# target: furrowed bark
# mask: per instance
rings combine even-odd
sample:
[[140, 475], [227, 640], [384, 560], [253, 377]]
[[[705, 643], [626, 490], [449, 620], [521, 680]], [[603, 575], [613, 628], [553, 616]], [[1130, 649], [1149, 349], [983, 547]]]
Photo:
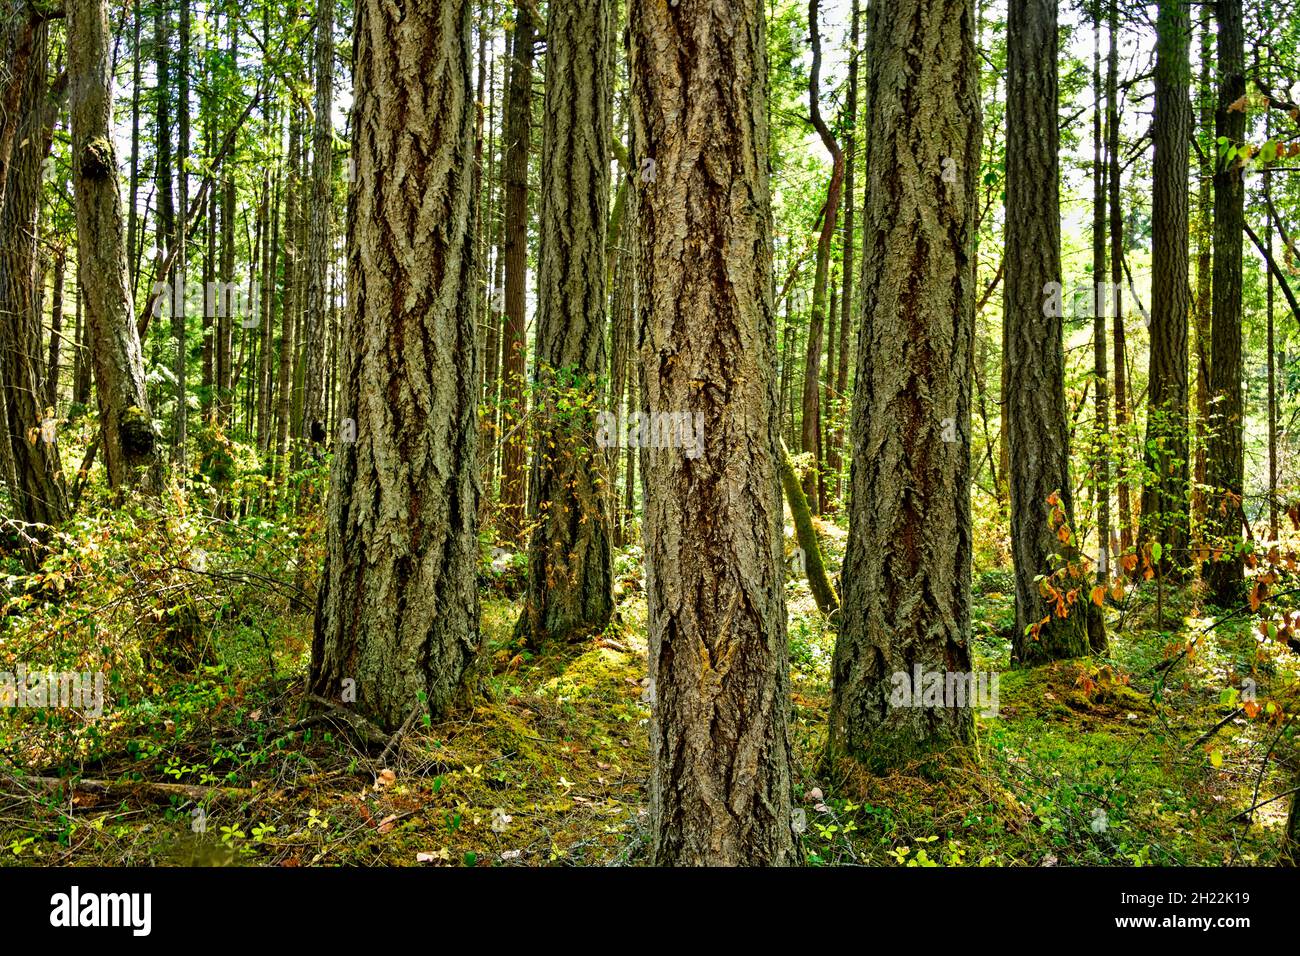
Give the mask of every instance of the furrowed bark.
[[779, 535], [781, 516], [776, 427], [775, 330], [771, 283], [772, 248], [766, 112], [766, 41], [762, 0], [680, 0], [679, 4], [641, 3], [631, 6], [631, 62], [638, 168], [640, 365], [649, 411], [688, 414], [700, 422], [695, 447], [642, 448], [652, 710], [650, 795], [653, 862], [658, 865], [784, 865], [798, 862], [791, 801], [788, 653]]
[[867, 195], [863, 219], [863, 268], [852, 433], [849, 540], [843, 572], [843, 619], [832, 662], [833, 690], [829, 731], [831, 756], [846, 754], [876, 767], [901, 766], [920, 754], [964, 745], [974, 740], [970, 706], [911, 707], [894, 702], [895, 674], [910, 684], [914, 672], [969, 672], [971, 533], [969, 425], [975, 308], [976, 195], [981, 133], [974, 4], [968, 0], [904, 0], [890, 5], [871, 4], [867, 14]]
[[475, 343], [473, 138], [475, 118], [470, 66], [471, 0], [418, 0], [399, 9], [375, 0], [358, 3], [354, 42], [355, 100], [352, 117], [356, 176], [349, 199], [349, 309], [341, 417], [355, 421], [355, 441], [336, 442], [327, 521], [327, 554], [317, 612], [310, 681], [314, 693], [346, 702], [347, 681], [354, 681], [356, 708], [387, 729], [397, 728], [422, 701], [436, 719], [451, 707], [478, 652], [476, 417], [478, 374]]

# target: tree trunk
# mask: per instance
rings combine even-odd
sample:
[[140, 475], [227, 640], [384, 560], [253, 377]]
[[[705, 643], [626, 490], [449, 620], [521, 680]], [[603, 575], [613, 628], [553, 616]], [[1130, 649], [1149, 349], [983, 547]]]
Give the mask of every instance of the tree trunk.
[[177, 252], [173, 274], [173, 294], [171, 298], [172, 336], [176, 350], [174, 367], [176, 404], [174, 414], [172, 438], [172, 460], [179, 476], [186, 473], [188, 429], [187, 380], [188, 354], [187, 326], [188, 234], [190, 127], [190, 65], [191, 25], [190, 0], [180, 0], [179, 30], [180, 48], [177, 68], [178, 92], [177, 118], [178, 122], [178, 145], [177, 168], [179, 222], [172, 242]]
[[642, 3], [631, 6], [631, 68], [639, 170], [639, 304], [642, 372], [649, 412], [699, 416], [692, 459], [682, 447], [642, 448], [649, 632], [652, 860], [657, 865], [783, 865], [797, 863], [787, 716], [790, 707], [776, 423], [775, 330], [771, 285], [772, 250], [768, 160], [766, 38], [762, 0], [679, 0], [679, 4]]
[[543, 132], [535, 383], [540, 408], [529, 495], [530, 544], [528, 592], [516, 632], [536, 647], [546, 638], [563, 640], [602, 631], [613, 611], [607, 455], [597, 442], [596, 421], [606, 367], [607, 263], [606, 236], [610, 186], [613, 68], [610, 43], [611, 0], [573, 0], [549, 5]]
[[75, 304], [76, 339], [78, 344], [74, 366], [73, 403], [83, 412], [89, 404], [93, 345], [90, 340], [90, 328], [84, 314], [83, 292], [79, 279], [74, 275], [76, 291]]
[[299, 257], [296, 245], [301, 164], [301, 127], [299, 108], [291, 104], [289, 123], [289, 147], [288, 168], [284, 187], [285, 207], [283, 226], [285, 256], [281, 334], [277, 371], [277, 436], [276, 440], [277, 476], [283, 481], [290, 466], [289, 443], [293, 396], [296, 318], [298, 307], [297, 290], [299, 282]]
[[11, 495], [15, 515], [27, 522], [56, 525], [65, 519], [68, 511], [57, 437], [50, 429], [42, 400], [46, 390], [40, 376], [41, 318], [36, 309], [35, 287], [36, 229], [40, 201], [41, 171], [49, 140], [43, 126], [51, 117], [47, 108], [48, 27], [43, 23], [36, 28], [17, 107], [15, 143], [0, 194], [0, 290], [0, 401], [4, 401], [6, 429], [0, 439], [8, 444], [6, 459], [13, 467]]
[[1148, 413], [1144, 460], [1147, 478], [1143, 488], [1141, 526], [1143, 542], [1157, 541], [1162, 545], [1161, 574], [1184, 569], [1188, 562], [1188, 318], [1191, 306], [1188, 281], [1188, 160], [1191, 126], [1190, 85], [1190, 24], [1184, 0], [1161, 0], [1158, 6], [1153, 130], [1154, 150], [1152, 193], [1152, 290], [1150, 363], [1148, 381]]
[[782, 487], [790, 509], [800, 552], [802, 568], [817, 606], [822, 613], [829, 616], [837, 612], [840, 606], [839, 598], [826, 570], [821, 547], [813, 522], [811, 512], [788, 451], [782, 442], [779, 470]]
[[837, 503], [842, 502], [843, 487], [842, 470], [846, 417], [849, 413], [848, 402], [848, 380], [852, 326], [855, 261], [855, 172], [857, 165], [857, 110], [859, 67], [859, 37], [860, 7], [859, 0], [852, 0], [849, 64], [845, 118], [847, 130], [845, 138], [845, 201], [840, 328], [840, 345], [833, 396], [836, 407], [833, 417], [834, 429], [827, 456], [828, 468], [834, 475], [834, 497]]
[[517, 545], [523, 541], [525, 518], [527, 431], [524, 426], [528, 412], [525, 385], [527, 351], [526, 294], [528, 207], [528, 172], [531, 137], [532, 66], [535, 29], [530, 0], [519, 0], [516, 8], [510, 76], [506, 107], [504, 179], [505, 213], [503, 247], [505, 275], [504, 307], [505, 323], [502, 398], [503, 452], [499, 520], [501, 538]]
[[[1210, 379], [1212, 406], [1209, 423], [1208, 484], [1213, 488], [1208, 508], [1217, 539], [1213, 545], [1217, 556], [1204, 569], [1212, 601], [1223, 608], [1240, 600], [1245, 566], [1240, 552], [1244, 461], [1242, 385], [1242, 270], [1244, 211], [1243, 166], [1237, 157], [1225, 162], [1220, 151], [1214, 174], [1214, 231]], [[1228, 146], [1239, 147], [1245, 138], [1245, 110], [1233, 107], [1246, 93], [1241, 0], [1217, 0], [1219, 83], [1215, 138], [1226, 138]]]
[[[111, 131], [111, 103], [107, 11], [104, 0], [68, 0], [67, 24], [73, 151], [73, 174], [76, 200], [79, 279], [84, 294], [88, 328], [93, 349], [102, 438], [102, 454], [111, 487], [117, 491], [139, 480], [138, 468], [156, 463], [156, 442], [127, 272], [120, 188]], [[156, 486], [156, 475], [148, 474], [145, 481]]]
[[1108, 29], [1109, 39], [1106, 90], [1107, 114], [1108, 192], [1110, 224], [1110, 286], [1113, 298], [1113, 365], [1116, 448], [1116, 475], [1120, 554], [1133, 547], [1130, 490], [1126, 464], [1128, 444], [1127, 428], [1129, 421], [1127, 386], [1126, 342], [1123, 314], [1123, 271], [1124, 225], [1121, 204], [1121, 159], [1119, 150], [1118, 59], [1119, 31], [1118, 0], [1110, 0]]
[[1213, 95], [1211, 84], [1214, 34], [1211, 24], [1212, 4], [1206, 3], [1200, 7], [1199, 24], [1201, 38], [1200, 63], [1198, 136], [1201, 154], [1195, 237], [1197, 266], [1193, 320], [1195, 333], [1196, 383], [1195, 450], [1193, 478], [1191, 529], [1198, 544], [1203, 543], [1206, 529], [1207, 433], [1210, 404], [1209, 365], [1210, 356], [1212, 283], [1213, 187], [1215, 144]]
[[1057, 80], [1058, 46], [1056, 0], [1010, 0], [1007, 28], [1006, 269], [1003, 332], [1004, 356], [1004, 424], [1008, 438], [1012, 548], [1016, 581], [1016, 626], [1012, 641], [1012, 660], [1022, 667], [1088, 653], [1088, 579], [1078, 566], [1069, 460], [1069, 430], [1064, 391], [1063, 309], [1060, 250]]
[[812, 467], [805, 473], [803, 486], [812, 514], [821, 514], [822, 471], [824, 464], [821, 410], [821, 363], [826, 315], [826, 299], [833, 239], [836, 229], [844, 175], [844, 155], [820, 112], [820, 89], [821, 47], [819, 23], [819, 0], [809, 0], [809, 25], [812, 49], [812, 61], [809, 83], [809, 104], [812, 123], [832, 159], [832, 172], [818, 240], [816, 264], [802, 396], [801, 451], [813, 456]]
[[[278, 172], [273, 185], [264, 179], [263, 202], [269, 211], [270, 225], [263, 231], [262, 258], [262, 299], [261, 303], [262, 329], [257, 418], [258, 448], [264, 453], [272, 450], [272, 433], [274, 428], [275, 372], [274, 359], [278, 357], [273, 347], [274, 322], [276, 317], [277, 268], [280, 230], [280, 203], [281, 181]], [[272, 470], [279, 466], [277, 461]]]
[[302, 349], [304, 354], [302, 435], [305, 447], [319, 445], [325, 441], [325, 391], [327, 348], [326, 326], [328, 317], [328, 264], [331, 250], [330, 227], [332, 200], [331, 177], [333, 153], [331, 120], [334, 53], [333, 29], [334, 0], [317, 0], [314, 107], [311, 186], [305, 283], [306, 295]]
[[129, 185], [127, 201], [127, 231], [126, 252], [128, 259], [129, 276], [133, 299], [138, 290], [139, 257], [137, 253], [139, 228], [138, 200], [139, 182], [140, 107], [142, 83], [141, 26], [142, 20], [140, 0], [131, 0], [132, 46], [132, 104], [129, 173]]
[[396, 728], [423, 702], [436, 719], [448, 710], [478, 652], [476, 417], [478, 374], [475, 341], [473, 138], [475, 113], [470, 65], [472, 0], [418, 0], [399, 9], [373, 0], [357, 4], [354, 49], [353, 155], [357, 173], [349, 195], [349, 315], [341, 414], [356, 421], [356, 440], [336, 442], [327, 523], [327, 554], [317, 613], [310, 682], [316, 694], [345, 701], [352, 685], [358, 709], [386, 728]]
[[950, 707], [903, 707], [893, 695], [899, 677], [909, 683], [915, 668], [938, 673], [969, 672], [971, 543], [970, 470], [970, 382], [975, 316], [976, 190], [982, 144], [974, 0], [901, 0], [892, 4], [870, 3], [867, 15], [867, 196], [863, 219], [863, 269], [853, 417], [849, 539], [843, 571], [843, 620], [832, 663], [833, 693], [829, 726], [830, 754], [849, 754], [873, 766], [900, 766], [919, 753], [971, 742], [975, 733], [969, 700]]
[[1093, 85], [1095, 100], [1093, 112], [1093, 218], [1092, 229], [1094, 297], [1093, 304], [1094, 397], [1095, 419], [1094, 494], [1097, 518], [1098, 579], [1105, 582], [1110, 568], [1110, 461], [1108, 351], [1107, 319], [1111, 294], [1106, 294], [1104, 283], [1106, 274], [1106, 170], [1103, 123], [1104, 101], [1101, 72], [1101, 42], [1100, 3], [1094, 10], [1094, 40]]
[[66, 248], [59, 244], [54, 250], [52, 285], [51, 320], [51, 333], [49, 347], [49, 355], [46, 368], [45, 402], [50, 408], [57, 409], [59, 397], [59, 386], [61, 377], [64, 307], [64, 288], [66, 277]]
[[[1278, 472], [1278, 417], [1276, 351], [1276, 335], [1274, 315], [1274, 276], [1270, 267], [1267, 271], [1266, 300], [1267, 401], [1268, 509], [1270, 541], [1279, 541]], [[1271, 206], [1272, 184], [1272, 168], [1266, 168], [1263, 174], [1263, 188], [1266, 206]], [[1269, 220], [1266, 224], [1266, 248], [1265, 257], [1271, 265], [1273, 259], [1273, 227]], [[1271, 136], [1271, 112], [1266, 114], [1265, 136], [1267, 141]]]

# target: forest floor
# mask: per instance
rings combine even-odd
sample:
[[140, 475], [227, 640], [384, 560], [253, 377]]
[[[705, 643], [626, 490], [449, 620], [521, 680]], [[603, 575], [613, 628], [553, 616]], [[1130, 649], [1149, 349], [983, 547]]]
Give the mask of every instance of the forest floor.
[[[108, 659], [110, 707], [94, 722], [67, 711], [0, 711], [0, 860], [6, 865], [633, 865], [647, 862], [646, 616], [638, 548], [621, 550], [616, 561], [617, 620], [598, 638], [532, 655], [511, 645], [519, 582], [517, 560], [485, 549], [483, 615], [487, 654], [474, 701], [446, 721], [419, 723], [392, 740], [308, 701], [303, 685], [312, 629], [302, 570], [320, 556], [320, 528], [309, 520], [290, 541], [272, 524], [107, 513], [84, 518], [38, 575], [2, 577], [0, 656], [72, 671]], [[1277, 862], [1289, 800], [1298, 762], [1267, 713], [1243, 716], [1236, 688], [1245, 676], [1256, 680], [1259, 699], [1295, 702], [1295, 662], [1262, 655], [1248, 619], [1204, 619], [1188, 591], [1164, 595], [1165, 628], [1157, 628], [1150, 584], [1110, 610], [1111, 656], [1010, 671], [1008, 655], [1014, 616], [1011, 577], [1005, 570], [977, 574], [974, 596], [975, 667], [1001, 675], [997, 715], [978, 717], [979, 751], [879, 777], [846, 768], [822, 771], [833, 632], [817, 612], [802, 579], [789, 579], [793, 743], [806, 858], [814, 865], [1259, 865]], [[837, 567], [844, 533], [823, 524], [831, 565]]]

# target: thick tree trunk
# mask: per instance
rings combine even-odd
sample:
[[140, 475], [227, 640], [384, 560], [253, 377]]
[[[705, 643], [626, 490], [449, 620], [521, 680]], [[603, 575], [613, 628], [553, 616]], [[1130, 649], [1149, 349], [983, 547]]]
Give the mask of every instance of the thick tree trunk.
[[503, 164], [504, 186], [504, 339], [503, 343], [502, 424], [503, 440], [499, 527], [501, 538], [515, 544], [522, 543], [525, 529], [527, 430], [524, 426], [528, 412], [525, 385], [527, 350], [526, 294], [528, 207], [528, 174], [531, 133], [533, 50], [535, 35], [531, 0], [519, 0], [516, 9], [509, 86], [507, 94], [504, 145], [506, 156]]
[[613, 610], [607, 455], [598, 445], [596, 423], [606, 365], [607, 261], [606, 236], [610, 186], [612, 70], [610, 0], [574, 0], [549, 6], [543, 134], [535, 383], [540, 407], [529, 499], [530, 542], [528, 591], [517, 632], [535, 647], [547, 638], [568, 639], [603, 630]]
[[339, 700], [354, 686], [356, 707], [386, 728], [398, 727], [421, 701], [436, 718], [447, 712], [478, 652], [476, 414], [479, 381], [475, 340], [473, 140], [475, 112], [470, 68], [471, 0], [418, 0], [399, 9], [375, 0], [363, 0], [357, 5], [354, 48], [355, 100], [352, 115], [356, 178], [349, 197], [349, 317], [341, 415], [356, 423], [356, 441], [336, 442], [327, 523], [327, 555], [318, 606], [310, 682], [316, 694]]
[[[1220, 151], [1214, 175], [1214, 231], [1210, 386], [1212, 397], [1208, 449], [1208, 483], [1212, 488], [1208, 509], [1217, 540], [1213, 543], [1216, 557], [1203, 568], [1213, 602], [1225, 608], [1241, 598], [1244, 562], [1238, 548], [1241, 540], [1244, 457], [1242, 385], [1242, 280], [1244, 193], [1242, 165], [1236, 157], [1225, 162]], [[1240, 147], [1245, 137], [1245, 111], [1235, 105], [1246, 93], [1241, 0], [1217, 0], [1219, 83], [1215, 138], [1226, 138], [1228, 146]]]
[[[127, 271], [120, 187], [111, 135], [111, 103], [107, 11], [104, 0], [68, 0], [67, 25], [73, 150], [72, 161], [77, 213], [78, 269], [93, 350], [102, 435], [102, 453], [111, 487], [118, 490], [138, 480], [138, 468], [156, 463], [156, 441]], [[150, 474], [145, 479], [152, 485], [157, 476]]]
[[15, 515], [27, 522], [57, 525], [69, 513], [56, 434], [50, 431], [42, 398], [47, 395], [40, 374], [42, 339], [34, 289], [37, 223], [40, 201], [41, 171], [49, 140], [45, 125], [52, 117], [47, 109], [47, 71], [48, 27], [43, 24], [36, 28], [17, 109], [15, 142], [6, 171], [0, 199], [0, 402], [4, 402], [6, 430], [0, 437], [7, 444], [6, 465], [12, 464], [12, 494]]
[[849, 540], [843, 572], [843, 620], [831, 667], [834, 686], [829, 729], [831, 754], [847, 753], [875, 766], [901, 765], [920, 753], [971, 742], [974, 732], [969, 701], [953, 706], [903, 706], [894, 696], [900, 678], [909, 685], [915, 672], [969, 673], [971, 541], [969, 416], [975, 309], [976, 188], [982, 139], [973, 0], [901, 0], [890, 5], [871, 3], [867, 16], [867, 197], [863, 221], [863, 269], [852, 434]]
[[1003, 333], [1004, 355], [1004, 422], [1008, 437], [1012, 545], [1016, 582], [1016, 626], [1012, 642], [1012, 661], [1025, 666], [1088, 653], [1089, 580], [1078, 567], [1069, 458], [1069, 430], [1064, 391], [1063, 304], [1060, 250], [1057, 81], [1058, 45], [1056, 0], [1010, 0], [1008, 24], [1006, 275]]
[[1192, 119], [1189, 96], [1190, 76], [1190, 22], [1184, 0], [1160, 0], [1158, 12], [1153, 131], [1155, 149], [1152, 189], [1152, 282], [1151, 339], [1148, 384], [1148, 413], [1144, 460], [1148, 479], [1143, 488], [1141, 526], [1143, 543], [1157, 541], [1162, 545], [1161, 574], [1185, 568], [1188, 562], [1188, 319], [1191, 305], [1189, 285], [1188, 160]]
[[787, 717], [790, 706], [776, 426], [775, 331], [771, 285], [771, 219], [768, 169], [766, 38], [762, 0], [682, 0], [676, 5], [640, 2], [631, 8], [635, 141], [643, 172], [638, 203], [641, 366], [650, 413], [687, 413], [700, 423], [692, 458], [683, 447], [642, 448], [652, 709], [650, 798], [654, 864], [663, 865], [783, 865], [797, 862]]

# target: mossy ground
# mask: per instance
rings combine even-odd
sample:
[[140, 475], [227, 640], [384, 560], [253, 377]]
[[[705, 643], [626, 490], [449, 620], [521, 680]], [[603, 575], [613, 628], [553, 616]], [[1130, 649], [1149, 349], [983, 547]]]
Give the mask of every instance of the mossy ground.
[[[11, 778], [0, 795], [0, 858], [5, 864], [158, 865], [635, 865], [647, 862], [647, 736], [645, 608], [637, 550], [620, 552], [617, 563], [618, 619], [597, 639], [531, 654], [511, 642], [518, 603], [508, 561], [486, 579], [482, 614], [487, 658], [473, 703], [446, 720], [415, 727], [383, 761], [332, 720], [315, 717], [301, 689], [310, 640], [311, 616], [292, 593], [268, 595], [257, 578], [205, 577], [206, 591], [183, 573], [185, 557], [140, 544], [133, 584], [105, 583], [99, 572], [123, 558], [122, 547], [92, 536], [90, 548], [9, 589], [27, 597], [10, 613], [5, 658], [48, 652], [50, 667], [85, 663], [88, 634], [113, 663], [110, 712], [91, 725], [67, 714], [11, 711], [0, 715], [0, 772]], [[974, 594], [975, 667], [1000, 673], [998, 715], [978, 717], [978, 751], [954, 753], [881, 776], [843, 762], [822, 771], [833, 632], [813, 604], [805, 582], [792, 575], [789, 584], [793, 748], [806, 858], [813, 865], [1269, 864], [1278, 861], [1288, 799], [1273, 800], [1245, 820], [1242, 810], [1294, 787], [1297, 753], [1267, 714], [1234, 717], [1242, 678], [1257, 680], [1259, 697], [1295, 712], [1295, 658], [1262, 653], [1246, 619], [1213, 626], [1189, 591], [1166, 596], [1163, 627], [1155, 626], [1152, 594], [1134, 592], [1108, 614], [1112, 656], [1009, 671], [1012, 588], [1004, 572], [979, 577]], [[71, 775], [112, 784], [107, 793], [39, 791], [20, 777]], [[161, 639], [176, 645], [179, 629], [193, 653], [165, 668], [153, 652]], [[203, 540], [214, 569], [232, 568], [240, 558], [211, 536]], [[129, 781], [202, 786], [207, 797], [131, 788]], [[832, 566], [837, 566], [844, 533], [824, 525]], [[172, 526], [191, 555], [204, 532]], [[198, 617], [158, 612], [184, 604]], [[295, 545], [313, 560], [318, 540]], [[1198, 739], [1227, 716], [1213, 737]]]

